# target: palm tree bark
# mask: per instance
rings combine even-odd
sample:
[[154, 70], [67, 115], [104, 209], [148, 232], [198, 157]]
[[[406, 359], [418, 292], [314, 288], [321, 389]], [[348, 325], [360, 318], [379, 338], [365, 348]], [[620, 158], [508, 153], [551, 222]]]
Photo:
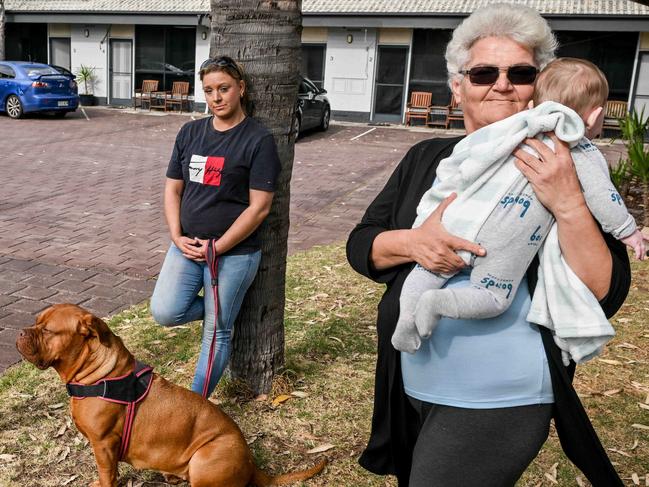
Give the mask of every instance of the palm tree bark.
[[5, 60], [5, 34], [6, 18], [4, 0], [0, 0], [0, 61]]
[[255, 394], [269, 393], [274, 373], [284, 364], [284, 320], [286, 259], [289, 222], [290, 182], [293, 163], [295, 137], [291, 130], [297, 96], [301, 33], [301, 0], [211, 0], [211, 57], [227, 55], [242, 63], [247, 73], [248, 90], [254, 107], [254, 115], [274, 134], [282, 167], [271, 211], [260, 230], [262, 258], [258, 274], [247, 295], [236, 323], [230, 369], [234, 378], [245, 380]]

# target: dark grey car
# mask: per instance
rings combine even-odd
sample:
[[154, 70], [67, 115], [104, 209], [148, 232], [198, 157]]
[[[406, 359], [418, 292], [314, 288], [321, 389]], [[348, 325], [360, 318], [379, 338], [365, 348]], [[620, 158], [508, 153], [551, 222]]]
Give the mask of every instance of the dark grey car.
[[293, 130], [298, 135], [307, 130], [316, 128], [322, 130], [328, 130], [331, 112], [329, 101], [325, 95], [327, 90], [320, 89], [311, 81], [305, 77], [301, 77], [298, 93], [298, 100], [296, 108]]

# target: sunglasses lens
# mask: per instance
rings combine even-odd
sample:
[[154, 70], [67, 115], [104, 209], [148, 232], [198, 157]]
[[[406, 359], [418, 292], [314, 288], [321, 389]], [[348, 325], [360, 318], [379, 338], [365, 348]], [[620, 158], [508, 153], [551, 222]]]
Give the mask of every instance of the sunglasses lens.
[[537, 75], [537, 69], [533, 66], [513, 66], [508, 69], [508, 78], [512, 84], [519, 85], [528, 85], [534, 83]]
[[471, 83], [477, 85], [489, 85], [495, 83], [499, 75], [499, 71], [498, 67], [494, 66], [477, 66], [479, 67], [474, 67], [469, 70], [469, 78]]

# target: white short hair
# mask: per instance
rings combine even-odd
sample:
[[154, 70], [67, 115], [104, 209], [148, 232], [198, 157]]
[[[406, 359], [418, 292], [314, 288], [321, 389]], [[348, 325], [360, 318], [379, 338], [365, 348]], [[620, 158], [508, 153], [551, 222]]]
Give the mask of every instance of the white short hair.
[[526, 6], [506, 3], [497, 3], [477, 9], [458, 26], [453, 32], [452, 38], [447, 46], [445, 55], [447, 66], [449, 81], [460, 76], [459, 71], [464, 68], [470, 57], [470, 49], [476, 41], [488, 37], [507, 37], [530, 49], [540, 70], [553, 59], [558, 43], [547, 22], [535, 9]]

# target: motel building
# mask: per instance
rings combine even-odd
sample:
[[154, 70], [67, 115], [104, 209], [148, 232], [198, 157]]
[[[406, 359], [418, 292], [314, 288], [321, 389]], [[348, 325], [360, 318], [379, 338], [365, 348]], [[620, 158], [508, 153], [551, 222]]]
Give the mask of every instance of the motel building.
[[[446, 80], [444, 52], [453, 28], [478, 7], [495, 2], [485, 0], [303, 0], [302, 73], [328, 92], [334, 119], [344, 120], [401, 123], [410, 93], [414, 91], [432, 92], [432, 105], [447, 105], [451, 99]], [[4, 0], [7, 12], [6, 54], [7, 60], [29, 60], [59, 65], [75, 72], [83, 65], [95, 68], [94, 94], [101, 105], [130, 105], [133, 92], [147, 79], [159, 80], [159, 90], [170, 90], [173, 81], [189, 81], [194, 110], [203, 111], [205, 103], [198, 77], [198, 67], [209, 55], [210, 0]], [[558, 55], [585, 58], [597, 64], [607, 76], [610, 86], [610, 100], [623, 100], [638, 110], [649, 104], [649, 7], [629, 0], [514, 0], [538, 10], [549, 22], [560, 42]]]

